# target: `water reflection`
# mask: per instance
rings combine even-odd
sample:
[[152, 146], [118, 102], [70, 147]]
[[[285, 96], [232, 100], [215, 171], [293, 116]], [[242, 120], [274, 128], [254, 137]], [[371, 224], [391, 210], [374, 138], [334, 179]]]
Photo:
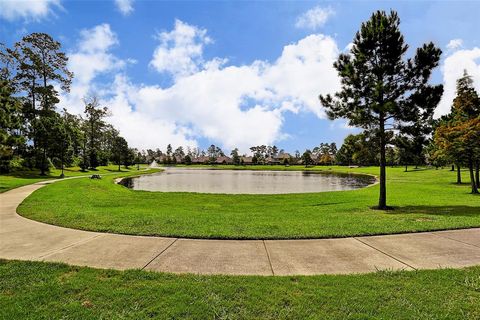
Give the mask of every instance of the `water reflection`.
[[188, 192], [211, 193], [240, 194], [275, 194], [321, 192], [330, 191], [352, 190], [364, 187], [375, 182], [373, 177], [364, 175], [342, 174], [328, 172], [282, 171], [223, 170], [190, 169], [170, 168], [163, 172], [156, 174], [123, 179], [120, 184], [133, 189], [140, 190], [170, 192]]

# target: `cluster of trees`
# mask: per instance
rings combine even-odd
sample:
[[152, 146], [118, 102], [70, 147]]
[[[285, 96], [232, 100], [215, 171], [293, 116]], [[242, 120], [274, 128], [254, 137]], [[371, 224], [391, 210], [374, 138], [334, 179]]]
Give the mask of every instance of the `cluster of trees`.
[[265, 162], [266, 159], [275, 157], [280, 153], [278, 152], [282, 153], [285, 151], [281, 150], [281, 151], [275, 146], [270, 146], [263, 145], [259, 146], [254, 146], [250, 147], [250, 151], [252, 152], [253, 156], [256, 160], [256, 162], [261, 163]]
[[460, 167], [463, 166], [468, 168], [470, 175], [471, 187], [472, 193], [478, 194], [480, 186], [480, 102], [480, 98], [473, 85], [473, 80], [465, 71], [463, 76], [457, 82], [457, 94], [454, 100], [450, 113], [439, 120], [436, 126], [433, 143], [431, 147], [433, 160], [442, 163], [454, 163], [457, 168], [457, 183], [461, 183]]
[[361, 134], [348, 136], [336, 156], [337, 163], [345, 165], [356, 164], [368, 165], [372, 164], [380, 166], [380, 191], [378, 205], [378, 209], [388, 209], [386, 189], [386, 166], [396, 164], [409, 165], [426, 163], [439, 166], [453, 163], [457, 165], [460, 180], [460, 166], [468, 166], [473, 194], [478, 192], [479, 185], [480, 139], [480, 100], [478, 94], [474, 89], [472, 79], [466, 74], [458, 80], [457, 95], [453, 104], [451, 113], [438, 121], [433, 121], [433, 113], [443, 94], [443, 86], [428, 84], [433, 69], [439, 65], [441, 50], [432, 43], [428, 43], [416, 49], [415, 55], [411, 58], [405, 58], [408, 47], [399, 28], [400, 20], [396, 12], [376, 11], [370, 19], [362, 24], [354, 39], [350, 53], [341, 54], [334, 64], [341, 79], [341, 90], [334, 95], [323, 95], [319, 97], [330, 119], [343, 118], [348, 120], [350, 125], [365, 129]]
[[65, 110], [58, 111], [57, 106], [60, 101], [59, 95], [69, 91], [73, 75], [67, 68], [68, 57], [61, 50], [61, 44], [46, 33], [33, 33], [24, 37], [10, 49], [0, 43], [0, 172], [7, 172], [16, 167], [38, 168], [44, 175], [53, 166], [61, 168], [78, 165], [84, 170], [107, 164], [111, 161], [128, 165], [135, 161], [136, 151], [128, 147], [126, 140], [120, 136], [118, 131], [105, 121], [109, 113], [108, 108], [100, 106], [98, 99], [94, 97], [85, 99], [85, 110], [83, 116], [70, 114]]

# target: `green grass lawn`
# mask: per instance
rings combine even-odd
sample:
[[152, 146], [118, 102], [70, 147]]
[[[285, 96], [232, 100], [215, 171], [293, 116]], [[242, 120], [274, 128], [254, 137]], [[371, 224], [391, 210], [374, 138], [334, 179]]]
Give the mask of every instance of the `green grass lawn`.
[[[0, 193], [7, 191], [11, 189], [45, 180], [56, 179], [60, 178], [61, 170], [57, 169], [53, 169], [45, 176], [40, 176], [39, 170], [23, 171], [15, 171], [11, 173], [0, 175]], [[81, 171], [80, 167], [65, 168], [64, 173], [65, 177], [79, 176], [83, 175], [102, 174], [118, 172], [118, 166], [114, 165], [104, 166], [99, 167], [95, 170]], [[133, 166], [128, 169], [122, 166], [120, 171], [127, 172], [136, 171], [136, 167]], [[141, 166], [140, 169], [145, 168], [145, 166]]]
[[[396, 208], [392, 211], [380, 211], [369, 209], [378, 202], [378, 185], [354, 191], [277, 195], [233, 195], [134, 191], [113, 183], [113, 178], [98, 180], [83, 179], [67, 180], [39, 189], [20, 205], [18, 212], [28, 218], [66, 227], [96, 231], [130, 234], [202, 238], [255, 239], [342, 237], [349, 236], [383, 234], [472, 227], [480, 227], [480, 197], [469, 194], [469, 185], [454, 185], [455, 173], [448, 170], [422, 170], [403, 172], [404, 168], [388, 168], [388, 204]], [[353, 169], [334, 167], [332, 170], [376, 174], [379, 168], [357, 168]], [[300, 167], [267, 166], [263, 168], [285, 170], [303, 169]], [[466, 171], [463, 177], [467, 182]]]
[[382, 272], [360, 275], [336, 275], [280, 277], [242, 276], [214, 276], [178, 275], [131, 270], [122, 272], [70, 266], [59, 264], [35, 262], [0, 261], [0, 318], [6, 319], [223, 319], [480, 319], [480, 266], [458, 270], [449, 269], [424, 271]]

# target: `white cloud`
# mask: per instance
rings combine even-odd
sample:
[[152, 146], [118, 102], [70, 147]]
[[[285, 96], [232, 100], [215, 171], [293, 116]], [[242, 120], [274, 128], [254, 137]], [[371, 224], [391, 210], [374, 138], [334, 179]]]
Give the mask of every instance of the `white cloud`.
[[69, 54], [68, 69], [74, 73], [74, 81], [71, 88], [70, 94], [62, 99], [64, 103], [69, 109], [81, 114], [83, 107], [82, 99], [92, 94], [99, 94], [101, 89], [99, 86], [92, 86], [92, 82], [98, 75], [120, 70], [125, 66], [125, 61], [119, 59], [109, 52], [112, 47], [118, 44], [117, 36], [112, 31], [108, 24], [102, 24], [90, 29], [85, 29], [80, 32], [80, 38], [78, 42], [76, 51]]
[[335, 13], [334, 9], [330, 7], [323, 7], [317, 6], [309, 10], [304, 13], [297, 18], [295, 26], [299, 28], [311, 29], [314, 30], [324, 25], [330, 17], [334, 15]]
[[435, 111], [435, 117], [439, 117], [450, 112], [453, 101], [456, 94], [456, 81], [463, 76], [464, 70], [467, 70], [468, 74], [472, 76], [477, 91], [480, 91], [480, 48], [476, 47], [470, 50], [458, 50], [449, 55], [444, 62], [442, 68], [444, 91], [441, 102]]
[[[162, 32], [160, 48], [166, 50], [165, 57], [170, 58], [174, 56], [182, 57], [187, 66], [181, 64], [175, 65], [175, 61], [153, 63], [159, 57], [156, 53], [151, 63], [158, 71], [174, 75], [172, 84], [167, 87], [132, 83], [126, 75], [125, 65], [128, 59], [122, 60], [112, 55], [109, 50], [118, 42], [115, 35], [106, 24], [98, 26], [82, 33], [78, 52], [70, 55], [73, 72], [80, 72], [80, 77], [75, 78], [72, 90], [78, 101], [79, 95], [98, 87], [97, 76], [101, 76], [104, 84], [106, 75], [110, 74], [111, 79], [102, 92], [103, 103], [112, 110], [111, 122], [119, 128], [131, 145], [143, 148], [163, 147], [168, 144], [195, 146], [200, 136], [228, 149], [237, 147], [246, 152], [251, 145], [273, 143], [287, 137], [282, 131], [285, 112], [312, 112], [322, 118], [323, 114], [318, 98], [318, 94], [337, 91], [340, 85], [336, 70], [332, 66], [339, 53], [336, 43], [331, 37], [320, 35], [310, 35], [295, 43], [285, 46], [280, 56], [274, 62], [256, 61], [247, 65], [226, 65], [222, 58], [204, 59], [202, 45], [211, 42], [205, 30], [176, 20], [174, 31]], [[87, 62], [92, 59], [97, 62], [94, 67], [88, 67]], [[170, 43], [165, 47], [164, 42]]]
[[450, 40], [446, 47], [450, 50], [454, 50], [462, 47], [463, 45], [463, 40], [458, 38], [456, 39], [454, 39]]
[[130, 15], [133, 11], [134, 10], [133, 5], [133, 0], [115, 0], [115, 5], [116, 5], [118, 10], [122, 13], [122, 15], [126, 16]]
[[60, 0], [16, 0], [18, 1], [10, 0], [0, 0], [0, 17], [12, 21], [18, 19], [30, 19], [37, 20], [45, 17], [51, 13], [53, 7], [61, 7]]
[[207, 31], [183, 22], [177, 19], [173, 30], [169, 32], [165, 31], [158, 34], [157, 37], [161, 44], [155, 50], [151, 64], [158, 72], [168, 72], [175, 76], [183, 76], [192, 74], [200, 70], [204, 64], [203, 57], [203, 46], [213, 41], [206, 35]]

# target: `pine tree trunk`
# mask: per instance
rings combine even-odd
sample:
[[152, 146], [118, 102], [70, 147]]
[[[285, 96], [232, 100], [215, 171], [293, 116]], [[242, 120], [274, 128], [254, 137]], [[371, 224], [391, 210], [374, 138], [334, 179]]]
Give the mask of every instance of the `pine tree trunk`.
[[43, 150], [41, 166], [41, 174], [39, 174], [43, 176], [46, 175], [45, 165], [46, 163], [46, 148], [44, 145]]
[[471, 193], [473, 194], [477, 194], [479, 193], [475, 179], [474, 168], [473, 161], [469, 161], [469, 169], [470, 173], [471, 185], [472, 190]]
[[461, 184], [462, 183], [461, 174], [460, 166], [457, 163], [457, 184]]
[[378, 209], [384, 210], [387, 209], [386, 188], [386, 144], [385, 137], [384, 120], [383, 115], [380, 115], [380, 193], [379, 198]]
[[62, 141], [61, 158], [61, 173], [60, 177], [64, 178], [64, 152], [65, 154], [64, 149], [64, 142]]

